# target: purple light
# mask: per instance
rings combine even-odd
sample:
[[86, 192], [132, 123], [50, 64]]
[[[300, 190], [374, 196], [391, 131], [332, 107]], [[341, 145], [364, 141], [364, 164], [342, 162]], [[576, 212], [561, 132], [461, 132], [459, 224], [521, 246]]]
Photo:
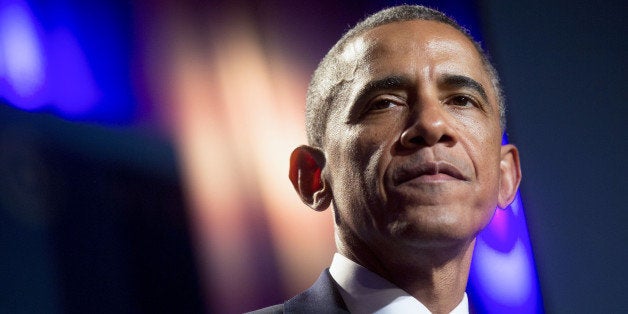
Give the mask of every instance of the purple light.
[[478, 235], [470, 275], [470, 292], [479, 296], [482, 309], [489, 312], [528, 313], [542, 312], [542, 308], [535, 267], [520, 197], [518, 193], [513, 203], [504, 210], [498, 209], [491, 223]]
[[524, 246], [521, 241], [517, 241], [516, 244], [510, 252], [504, 253], [499, 252], [490, 248], [482, 239], [478, 239], [476, 245], [476, 249], [483, 252], [474, 261], [478, 274], [482, 279], [479, 283], [480, 288], [484, 291], [486, 296], [502, 305], [510, 307], [515, 307], [523, 305], [532, 295], [532, 281], [534, 274], [531, 270], [530, 259]]
[[486, 230], [489, 230], [494, 236], [496, 238], [500, 240], [500, 242], [505, 242], [508, 237], [509, 223], [509, 217], [507, 212], [497, 209], [491, 223], [487, 226]]
[[33, 21], [32, 13], [24, 2], [17, 1], [3, 3], [0, 7], [0, 56], [3, 66], [0, 70], [0, 75], [4, 80], [2, 88], [7, 90], [2, 92], [12, 102], [17, 106], [23, 109], [30, 110], [37, 109], [43, 105], [42, 97], [38, 97], [44, 87], [45, 77], [45, 67], [41, 44], [37, 29]]

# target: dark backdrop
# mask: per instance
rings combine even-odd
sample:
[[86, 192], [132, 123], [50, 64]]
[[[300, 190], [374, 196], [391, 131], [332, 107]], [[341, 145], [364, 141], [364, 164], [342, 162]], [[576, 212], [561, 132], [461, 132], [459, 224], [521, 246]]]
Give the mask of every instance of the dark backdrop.
[[502, 77], [509, 107], [509, 139], [520, 147], [524, 177], [521, 189], [546, 308], [549, 313], [619, 313], [628, 311], [626, 292], [628, 277], [625, 270], [628, 259], [628, 207], [625, 199], [628, 193], [625, 183], [628, 173], [623, 159], [627, 153], [628, 134], [626, 127], [628, 108], [626, 104], [626, 33], [625, 13], [628, 5], [619, 1], [505, 1], [491, 0], [483, 2], [484, 34]]

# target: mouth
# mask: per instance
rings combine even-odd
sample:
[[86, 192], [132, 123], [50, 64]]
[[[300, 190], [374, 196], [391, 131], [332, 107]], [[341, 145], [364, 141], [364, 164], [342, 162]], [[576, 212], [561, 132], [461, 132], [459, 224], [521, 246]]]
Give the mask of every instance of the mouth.
[[463, 175], [461, 171], [454, 165], [445, 161], [434, 161], [430, 162], [425, 162], [404, 167], [402, 167], [394, 173], [392, 178], [395, 186], [411, 181], [417, 181], [427, 183], [433, 182], [456, 181], [468, 181], [467, 177]]

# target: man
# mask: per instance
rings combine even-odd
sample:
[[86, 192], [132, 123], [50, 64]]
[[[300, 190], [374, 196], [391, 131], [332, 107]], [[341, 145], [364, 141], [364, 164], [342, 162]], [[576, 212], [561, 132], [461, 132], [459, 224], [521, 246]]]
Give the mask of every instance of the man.
[[505, 122], [503, 102], [496, 73], [481, 49], [461, 27], [440, 12], [418, 6], [400, 6], [381, 11], [367, 18], [343, 36], [325, 57], [315, 72], [308, 91], [306, 121], [309, 145], [295, 148], [290, 161], [290, 179], [304, 203], [316, 210], [323, 210], [333, 204], [337, 250], [331, 266], [310, 289], [283, 304], [261, 310], [267, 312], [312, 313], [451, 313], [466, 313], [469, 307], [465, 291], [476, 235], [490, 222], [496, 207], [506, 208], [514, 198], [521, 176], [517, 149], [512, 145], [500, 145]]

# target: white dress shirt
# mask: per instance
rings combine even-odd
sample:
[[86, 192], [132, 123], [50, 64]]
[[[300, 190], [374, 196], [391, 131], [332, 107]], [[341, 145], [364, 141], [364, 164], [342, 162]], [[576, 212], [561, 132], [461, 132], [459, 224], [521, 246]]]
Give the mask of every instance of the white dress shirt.
[[[338, 253], [335, 253], [331, 266], [329, 270], [333, 279], [338, 283], [341, 296], [350, 312], [356, 314], [365, 314], [369, 313], [386, 314], [411, 313], [428, 314], [432, 313], [421, 302], [385, 279]], [[462, 300], [454, 310], [449, 313], [456, 314], [469, 314], [467, 294], [465, 293]]]

